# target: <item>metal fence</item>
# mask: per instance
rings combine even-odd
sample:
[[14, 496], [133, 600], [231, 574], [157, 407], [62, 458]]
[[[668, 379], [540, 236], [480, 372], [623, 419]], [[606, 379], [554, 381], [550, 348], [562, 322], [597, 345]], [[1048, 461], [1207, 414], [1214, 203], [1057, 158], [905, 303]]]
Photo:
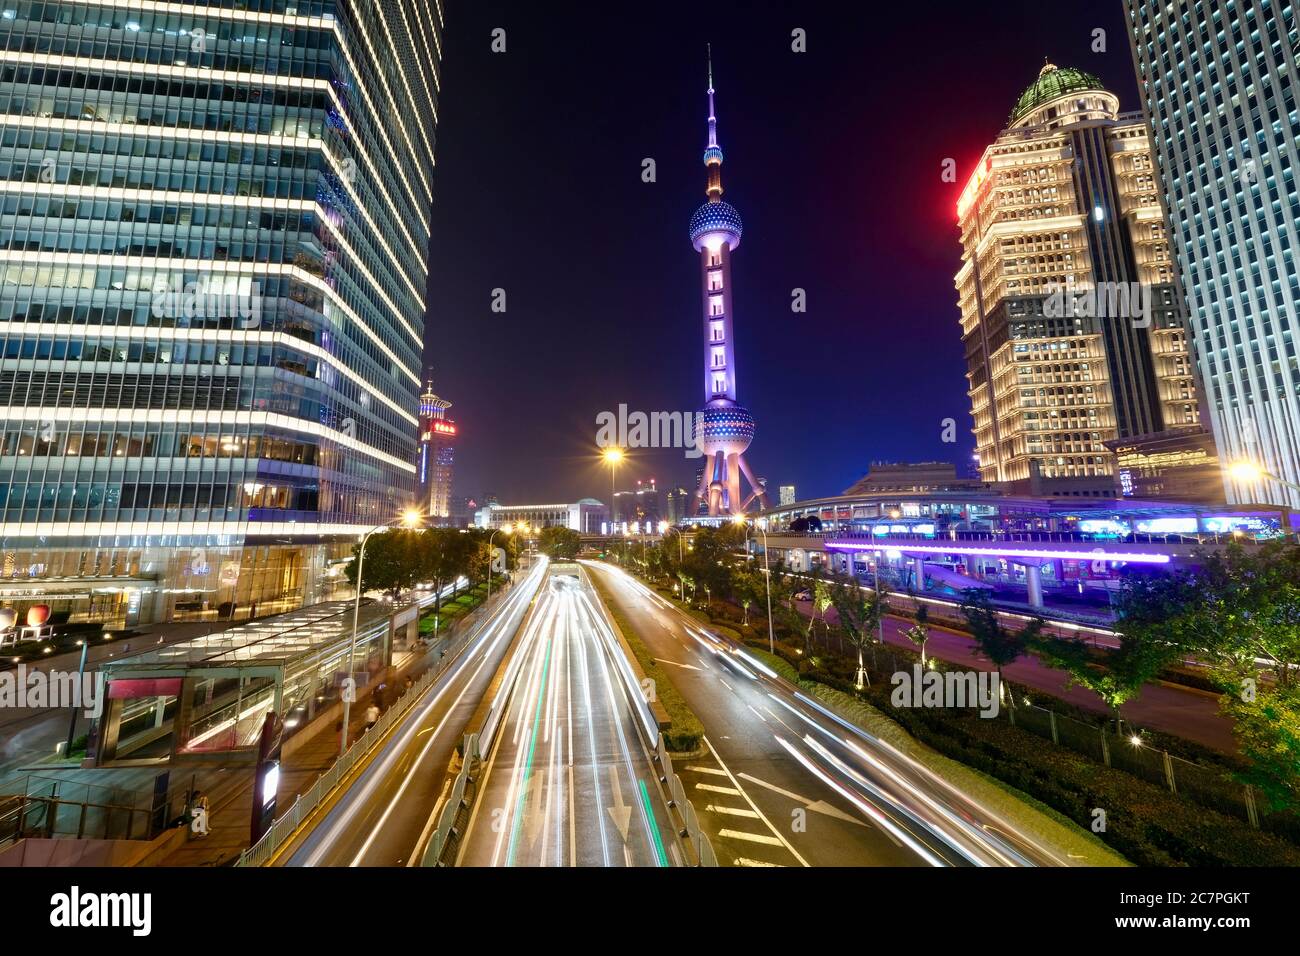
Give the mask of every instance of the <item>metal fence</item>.
[[438, 822], [423, 855], [421, 867], [437, 867], [453, 865], [459, 852], [461, 838], [465, 831], [473, 801], [475, 786], [473, 773], [480, 756], [478, 734], [470, 733], [465, 736], [461, 749], [462, 766], [454, 781], [447, 802], [439, 815]]
[[654, 760], [659, 764], [661, 783], [668, 789], [670, 810], [676, 808], [683, 818], [683, 827], [679, 834], [685, 840], [689, 841], [696, 851], [699, 867], [715, 867], [719, 865], [715, 852], [707, 835], [700, 826], [697, 814], [692, 803], [686, 795], [682, 784], [674, 770], [661, 733], [658, 738]]
[[419, 700], [452, 664], [458, 655], [477, 633], [485, 618], [512, 590], [513, 584], [504, 587], [495, 594], [490, 604], [486, 603], [464, 617], [453, 622], [443, 633], [443, 639], [453, 641], [435, 658], [432, 647], [425, 655], [424, 670], [413, 686], [340, 756], [272, 825], [257, 844], [245, 850], [237, 861], [236, 866], [261, 866], [266, 864], [284, 844], [341, 783], [361, 760], [370, 753], [393, 725], [404, 718]]
[[176, 784], [163, 791], [100, 785], [38, 774], [30, 774], [23, 778], [21, 792], [0, 796], [0, 847], [24, 838], [129, 839], [152, 839], [180, 815], [192, 790], [192, 783]]

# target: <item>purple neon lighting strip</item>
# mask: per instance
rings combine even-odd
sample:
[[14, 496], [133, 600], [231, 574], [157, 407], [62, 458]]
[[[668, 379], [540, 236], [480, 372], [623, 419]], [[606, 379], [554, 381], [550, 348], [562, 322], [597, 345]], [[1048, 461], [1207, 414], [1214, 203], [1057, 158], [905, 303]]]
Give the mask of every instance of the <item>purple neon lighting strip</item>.
[[1164, 564], [1171, 562], [1171, 556], [1166, 554], [1135, 552], [1116, 552], [1099, 549], [1087, 551], [1042, 550], [1007, 548], [980, 548], [956, 545], [915, 546], [900, 542], [879, 545], [829, 541], [825, 543], [828, 549], [884, 552], [889, 551], [980, 555], [1000, 557], [1023, 557], [1119, 561], [1134, 563]]

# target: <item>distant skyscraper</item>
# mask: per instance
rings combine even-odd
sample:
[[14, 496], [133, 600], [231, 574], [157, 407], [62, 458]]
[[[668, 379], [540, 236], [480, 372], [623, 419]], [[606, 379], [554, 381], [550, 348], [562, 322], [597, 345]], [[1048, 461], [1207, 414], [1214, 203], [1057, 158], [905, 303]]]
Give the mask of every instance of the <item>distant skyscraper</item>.
[[964, 259], [956, 281], [981, 478], [1038, 493], [1109, 495], [1115, 491], [1115, 457], [1104, 442], [1178, 428], [1195, 430], [1199, 419], [1197, 392], [1145, 127], [1141, 114], [1118, 114], [1118, 100], [1090, 73], [1047, 65], [1016, 103], [1007, 129], [987, 148], [957, 205]]
[[660, 497], [660, 492], [654, 478], [638, 479], [633, 487], [614, 493], [613, 520], [617, 522], [631, 524], [635, 522], [641, 525], [657, 523], [664, 510]]
[[[1297, 195], [1300, 81], [1300, 32], [1293, 3], [1250, 0], [1174, 4], [1127, 0], [1132, 48], [1153, 138], [1159, 175], [1172, 223], [1172, 240], [1180, 266], [1215, 435], [1223, 460], [1249, 459], [1288, 482], [1300, 482], [1300, 366], [1296, 351], [1300, 335], [1300, 205]], [[1244, 485], [1228, 482], [1229, 501], [1269, 500], [1300, 507], [1300, 493], [1268, 480]]]
[[680, 487], [670, 488], [665, 497], [666, 520], [675, 525], [680, 524], [683, 520], [691, 515], [690, 507], [693, 496], [686, 488]]
[[[766, 504], [765, 492], [753, 475], [742, 455], [754, 438], [755, 420], [749, 411], [738, 403], [734, 340], [734, 313], [730, 265], [732, 252], [740, 245], [743, 224], [735, 208], [723, 201], [720, 170], [724, 155], [718, 145], [711, 66], [710, 60], [708, 137], [703, 161], [708, 171], [707, 202], [696, 211], [690, 220], [690, 240], [700, 256], [703, 291], [704, 369], [705, 406], [696, 418], [702, 432], [698, 444], [708, 463], [696, 492], [712, 516], [743, 512], [753, 499]], [[749, 496], [742, 499], [741, 484], [742, 471], [752, 490]]]
[[409, 0], [179, 3], [50, 1], [5, 3], [0, 39], [5, 64], [0, 83], [0, 176], [4, 223], [0, 249], [0, 510], [6, 578], [19, 580], [22, 596], [104, 622], [172, 619], [233, 606], [262, 614], [326, 597], [359, 533], [392, 519], [414, 496], [441, 21], [440, 5]]
[[446, 526], [452, 523], [453, 508], [451, 491], [452, 485], [455, 447], [458, 431], [457, 424], [446, 417], [446, 411], [452, 403], [435, 395], [430, 381], [420, 401], [421, 436], [417, 477], [421, 491], [420, 500], [432, 526]]
[[786, 505], [793, 504], [797, 501], [796, 492], [796, 485], [779, 485], [779, 505]]

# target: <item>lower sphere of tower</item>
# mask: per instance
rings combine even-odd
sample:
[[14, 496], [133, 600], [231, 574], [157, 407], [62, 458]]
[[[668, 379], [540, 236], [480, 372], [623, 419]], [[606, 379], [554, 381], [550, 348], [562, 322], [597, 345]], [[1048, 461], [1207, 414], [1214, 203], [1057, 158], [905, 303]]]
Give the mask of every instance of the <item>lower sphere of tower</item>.
[[697, 438], [697, 445], [705, 455], [713, 455], [720, 451], [727, 455], [743, 453], [750, 445], [754, 437], [756, 426], [755, 419], [746, 408], [736, 405], [720, 407], [708, 407], [700, 411], [696, 418], [696, 425], [700, 432]]

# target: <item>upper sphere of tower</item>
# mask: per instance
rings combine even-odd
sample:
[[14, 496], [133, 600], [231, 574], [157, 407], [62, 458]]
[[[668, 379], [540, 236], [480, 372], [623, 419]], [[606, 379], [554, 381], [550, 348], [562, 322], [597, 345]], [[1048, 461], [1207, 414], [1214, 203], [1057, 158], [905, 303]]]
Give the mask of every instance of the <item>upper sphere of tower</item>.
[[730, 249], [734, 250], [740, 243], [743, 227], [742, 221], [736, 209], [725, 201], [718, 200], [705, 203], [692, 215], [689, 228], [691, 242], [696, 251], [702, 250], [708, 236], [716, 236], [728, 242]]
[[716, 146], [711, 146], [705, 149], [703, 156], [703, 161], [706, 166], [712, 163], [721, 164], [723, 161], [723, 154], [721, 149]]

